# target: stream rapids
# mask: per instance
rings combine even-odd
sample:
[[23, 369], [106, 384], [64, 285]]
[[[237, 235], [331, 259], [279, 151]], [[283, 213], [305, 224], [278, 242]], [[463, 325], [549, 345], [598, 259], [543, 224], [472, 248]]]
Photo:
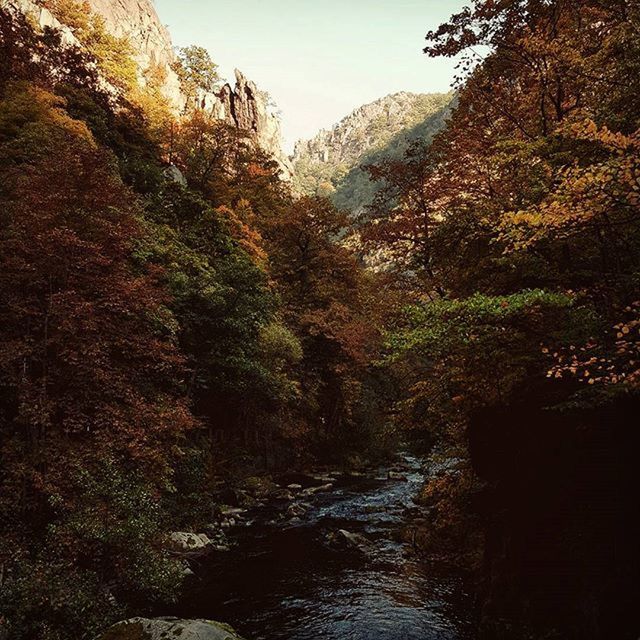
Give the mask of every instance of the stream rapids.
[[[411, 454], [403, 453], [399, 462], [405, 479], [389, 479], [389, 466], [363, 477], [341, 476], [330, 490], [321, 491], [306, 499], [306, 513], [280, 522], [267, 510], [233, 529], [229, 534], [235, 544], [230, 552], [216, 555], [199, 563], [174, 613], [180, 617], [216, 619], [230, 624], [249, 640], [465, 640], [473, 638], [473, 603], [462, 576], [450, 570], [436, 568], [420, 559], [400, 534], [420, 508], [413, 501], [425, 479], [422, 462]], [[366, 544], [337, 548], [327, 542], [341, 529], [366, 538]]]

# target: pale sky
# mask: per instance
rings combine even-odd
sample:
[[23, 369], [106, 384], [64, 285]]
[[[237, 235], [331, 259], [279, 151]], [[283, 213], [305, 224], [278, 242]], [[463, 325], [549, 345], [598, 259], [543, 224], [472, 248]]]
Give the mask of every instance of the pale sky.
[[329, 128], [357, 107], [388, 94], [404, 90], [420, 93], [443, 92], [449, 89], [454, 73], [454, 61], [428, 58], [422, 51], [425, 34], [467, 4], [470, 0], [154, 0], [161, 20], [168, 26], [176, 46], [194, 44], [206, 47], [225, 78], [232, 79], [235, 67], [271, 94], [282, 112], [285, 148], [290, 151], [296, 139], [312, 137], [321, 128]]

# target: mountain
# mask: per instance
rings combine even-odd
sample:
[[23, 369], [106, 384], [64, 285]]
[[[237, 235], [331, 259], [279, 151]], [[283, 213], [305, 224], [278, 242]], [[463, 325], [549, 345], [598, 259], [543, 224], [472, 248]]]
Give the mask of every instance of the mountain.
[[454, 93], [436, 94], [420, 94], [401, 92], [390, 95], [358, 108], [329, 130], [321, 130], [313, 139], [297, 142], [292, 158], [295, 172], [294, 182], [299, 192], [306, 194], [329, 195], [338, 206], [354, 211], [360, 210], [371, 202], [378, 187], [369, 178], [363, 167], [387, 158], [400, 157], [411, 143], [417, 140], [430, 140], [444, 125]]
[[173, 98], [179, 103], [179, 82], [177, 77], [170, 67], [174, 60], [174, 50], [170, 34], [166, 27], [162, 24], [151, 0], [88, 0], [88, 4], [93, 12], [103, 17], [107, 29], [115, 36], [128, 38], [136, 53], [136, 59], [142, 69], [147, 69], [152, 66], [159, 65], [167, 71], [168, 77], [165, 83], [167, 88], [174, 91]]
[[[103, 17], [108, 30], [115, 35], [128, 38], [137, 53], [137, 61], [143, 71], [154, 66], [160, 66], [165, 74], [164, 93], [180, 110], [184, 105], [185, 98], [182, 94], [178, 78], [171, 66], [175, 58], [174, 49], [169, 31], [161, 22], [151, 0], [89, 0], [91, 9]], [[288, 159], [282, 150], [281, 127], [279, 119], [268, 107], [264, 92], [260, 91], [257, 86], [240, 71], [235, 69], [235, 86], [225, 83], [219, 91], [202, 96], [203, 103], [217, 118], [253, 134], [259, 147], [274, 156], [287, 176], [291, 175], [291, 167]]]
[[[133, 48], [141, 82], [145, 83], [145, 72], [151, 69], [160, 70], [164, 78], [162, 92], [177, 114], [184, 108], [186, 98], [182, 93], [179, 79], [172, 67], [175, 57], [174, 48], [169, 31], [162, 23], [151, 0], [87, 0], [90, 10], [103, 18], [106, 29], [115, 36], [127, 39]], [[226, 82], [218, 92], [202, 95], [202, 103], [216, 118], [249, 133], [258, 147], [272, 156], [279, 163], [283, 179], [290, 179], [292, 174], [290, 161], [282, 150], [280, 121], [268, 106], [265, 96], [252, 81], [236, 69], [234, 86]], [[72, 29], [61, 23], [53, 8], [43, 0], [0, 0], [0, 6], [8, 6], [30, 16], [41, 28], [51, 27], [61, 31], [65, 44], [81, 46], [75, 37]]]

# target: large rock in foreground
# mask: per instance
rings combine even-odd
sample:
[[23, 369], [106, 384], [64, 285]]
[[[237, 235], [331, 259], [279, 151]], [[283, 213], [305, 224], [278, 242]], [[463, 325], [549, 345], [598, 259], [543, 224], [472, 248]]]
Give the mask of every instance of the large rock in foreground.
[[159, 618], [155, 619], [137, 618], [120, 622], [103, 632], [96, 640], [230, 640], [243, 640], [230, 626], [221, 623], [205, 620], [185, 620], [173, 618]]

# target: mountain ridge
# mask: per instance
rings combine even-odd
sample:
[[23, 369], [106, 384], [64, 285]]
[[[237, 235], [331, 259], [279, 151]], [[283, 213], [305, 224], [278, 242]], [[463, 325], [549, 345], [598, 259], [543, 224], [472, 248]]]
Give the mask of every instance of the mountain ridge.
[[[423, 94], [401, 91], [380, 98], [355, 109], [329, 129], [322, 129], [311, 139], [297, 141], [291, 158], [295, 172], [294, 183], [299, 192], [309, 195], [329, 196], [341, 206], [354, 210], [360, 209], [367, 205], [375, 188], [361, 168], [369, 156], [377, 152], [381, 157], [401, 155], [411, 141], [402, 139], [402, 133], [418, 130], [421, 125], [439, 114], [443, 115], [428, 131], [416, 131], [416, 136], [431, 138], [444, 123], [444, 117], [453, 98], [453, 92]], [[355, 194], [352, 198], [341, 197], [346, 190]]]

